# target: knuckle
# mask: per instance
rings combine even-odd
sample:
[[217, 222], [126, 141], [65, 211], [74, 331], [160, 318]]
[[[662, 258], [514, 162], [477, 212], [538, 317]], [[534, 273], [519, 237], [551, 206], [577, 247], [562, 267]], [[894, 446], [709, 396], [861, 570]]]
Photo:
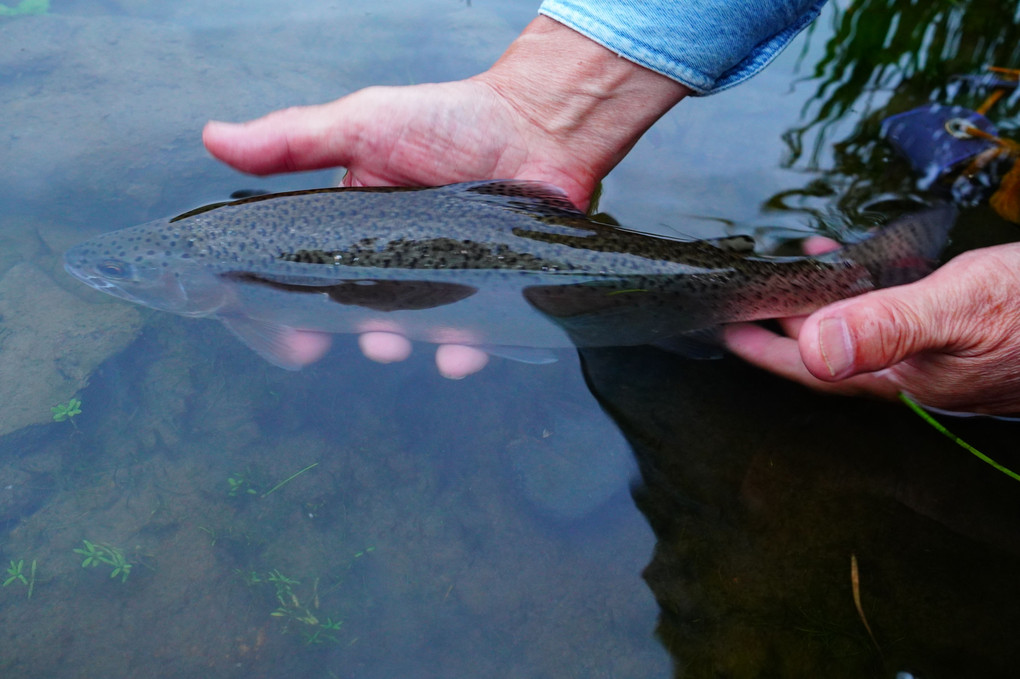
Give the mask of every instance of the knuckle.
[[948, 284], [936, 303], [950, 310], [943, 321], [952, 325], [950, 334], [956, 341], [956, 348], [968, 352], [986, 352], [1007, 341], [1015, 342], [1020, 333], [1020, 247], [1002, 246], [966, 252], [954, 259], [944, 268]]

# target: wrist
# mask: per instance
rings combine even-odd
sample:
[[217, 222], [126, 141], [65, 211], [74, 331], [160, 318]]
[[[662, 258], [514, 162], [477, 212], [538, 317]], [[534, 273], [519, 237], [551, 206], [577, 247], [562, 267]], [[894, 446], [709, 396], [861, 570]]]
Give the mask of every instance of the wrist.
[[592, 176], [592, 186], [611, 170], [655, 121], [691, 92], [687, 87], [667, 77], [627, 60], [578, 32], [545, 16], [538, 16], [490, 69], [474, 78], [492, 88], [523, 120], [523, 124], [541, 133], [558, 151], [567, 153]]

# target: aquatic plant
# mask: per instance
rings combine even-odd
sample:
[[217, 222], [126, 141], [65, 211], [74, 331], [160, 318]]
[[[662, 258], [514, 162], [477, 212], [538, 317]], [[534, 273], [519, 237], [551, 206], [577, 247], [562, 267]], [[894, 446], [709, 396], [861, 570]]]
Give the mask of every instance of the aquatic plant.
[[317, 578], [313, 590], [311, 607], [302, 603], [294, 589], [300, 585], [299, 579], [288, 577], [278, 569], [273, 569], [263, 574], [253, 571], [242, 571], [234, 570], [249, 587], [263, 584], [272, 585], [278, 607], [269, 614], [273, 617], [284, 618], [289, 622], [294, 622], [304, 626], [303, 633], [308, 644], [316, 644], [328, 641], [336, 641], [335, 637], [327, 632], [338, 630], [342, 622], [327, 617], [325, 622], [320, 621], [311, 608], [318, 609]]
[[287, 577], [277, 569], [273, 569], [266, 574], [265, 581], [270, 583], [275, 586], [276, 591], [275, 595], [282, 605], [286, 605], [290, 603], [297, 605], [297, 599], [293, 592], [292, 587], [301, 584], [298, 580]]
[[80, 399], [75, 398], [71, 398], [67, 403], [58, 405], [51, 407], [53, 421], [58, 422], [69, 420], [73, 422], [73, 418], [81, 413], [81, 407], [82, 403]]
[[32, 560], [30, 568], [30, 572], [27, 578], [24, 572], [24, 558], [16, 562], [11, 560], [10, 565], [6, 570], [7, 577], [1, 585], [5, 588], [14, 583], [19, 582], [28, 587], [27, 598], [31, 598], [34, 588], [37, 565], [37, 560]]
[[1020, 474], [992, 459], [953, 433], [927, 412], [915, 401], [904, 392], [900, 392], [899, 397], [911, 410], [937, 431], [984, 462], [1013, 479], [1020, 481]]
[[81, 564], [83, 568], [96, 567], [103, 564], [111, 567], [110, 579], [120, 576], [122, 583], [126, 581], [134, 564], [127, 561], [121, 549], [109, 545], [91, 542], [83, 538], [84, 548], [74, 548], [74, 552], [85, 557]]
[[44, 14], [48, 12], [50, 8], [50, 4], [49, 0], [22, 0], [16, 5], [12, 7], [0, 3], [0, 16], [12, 16], [36, 14]]
[[[340, 642], [339, 631], [344, 622], [339, 616], [330, 616], [320, 617], [320, 595], [325, 596], [340, 586], [340, 582], [320, 593], [318, 577], [313, 580], [311, 586], [301, 587], [301, 580], [286, 575], [277, 568], [263, 572], [237, 569], [234, 571], [248, 587], [266, 590], [271, 588], [276, 607], [270, 612], [270, 616], [279, 619], [283, 622], [283, 634], [295, 631], [300, 633], [306, 645], [315, 645]], [[373, 546], [369, 547], [351, 556], [350, 564], [374, 550]]]
[[228, 487], [228, 497], [237, 497], [240, 495], [247, 494], [256, 495], [257, 491], [245, 477], [239, 473], [234, 473], [227, 479]]
[[259, 575], [257, 571], [249, 570], [234, 569], [235, 574], [237, 574], [247, 586], [251, 587], [264, 581]]
[[335, 644], [339, 641], [338, 637], [327, 632], [338, 631], [343, 622], [341, 621], [333, 621], [330, 617], [324, 622], [320, 622], [317, 628], [309, 632], [307, 631], [303, 634], [306, 645], [312, 645], [330, 642]]
[[266, 497], [285, 485], [299, 476], [314, 468], [320, 463], [314, 462], [285, 479], [274, 486], [269, 490], [261, 495], [262, 498]]
[[[312, 608], [318, 609], [318, 578], [313, 586], [312, 607], [302, 604], [294, 589], [300, 582], [284, 575], [277, 568], [267, 573], [264, 580], [260, 580], [255, 576], [255, 582], [266, 582], [274, 586], [276, 599], [280, 605], [269, 614], [273, 617], [283, 618], [289, 623], [297, 623], [306, 644], [310, 645], [331, 642], [336, 644], [340, 638], [330, 633], [339, 630], [342, 621], [327, 617], [325, 622], [319, 620]], [[284, 628], [285, 633], [290, 629], [289, 624]]]
[[251, 481], [252, 474], [233, 473], [227, 480], [228, 487], [227, 491], [228, 497], [240, 497], [246, 495], [256, 495], [261, 498], [267, 497], [295, 479], [316, 467], [320, 463], [314, 462], [277, 483], [263, 493], [259, 493], [258, 485]]

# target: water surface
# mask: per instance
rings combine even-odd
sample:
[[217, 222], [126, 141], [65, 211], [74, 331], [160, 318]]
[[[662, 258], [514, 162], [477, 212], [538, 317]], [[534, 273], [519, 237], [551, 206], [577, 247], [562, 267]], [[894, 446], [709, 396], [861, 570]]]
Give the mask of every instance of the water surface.
[[[362, 359], [352, 338], [339, 337], [327, 359], [297, 374], [276, 369], [244, 349], [218, 324], [141, 311], [81, 286], [60, 270], [63, 249], [90, 236], [223, 199], [236, 189], [281, 190], [336, 183], [334, 171], [261, 179], [239, 175], [204, 155], [198, 135], [206, 118], [243, 120], [283, 106], [326, 101], [369, 84], [404, 84], [464, 77], [487, 67], [534, 14], [536, 3], [440, 0], [401, 2], [161, 4], [115, 1], [54, 3], [50, 14], [0, 19], [0, 150], [0, 395], [0, 566], [22, 569], [0, 592], [0, 672], [9, 677], [143, 676], [148, 677], [632, 677], [891, 676], [902, 670], [921, 677], [1008, 676], [1015, 663], [1018, 488], [895, 405], [819, 397], [732, 361], [692, 362], [649, 348], [563, 352], [555, 365], [536, 366], [495, 359], [482, 373], [454, 383], [437, 376], [428, 345], [400, 365], [379, 366]], [[1017, 30], [1008, 13], [957, 5], [952, 17], [894, 2], [868, 3], [874, 27], [838, 2], [761, 76], [726, 94], [685, 102], [656, 126], [606, 182], [602, 208], [630, 227], [701, 237], [731, 233], [855, 231], [871, 222], [861, 211], [876, 199], [913, 193], [913, 179], [878, 139], [877, 120], [934, 98], [976, 107], [981, 94], [945, 87], [949, 74], [1016, 59]], [[1016, 237], [987, 207], [975, 206], [962, 215], [957, 248]], [[1016, 467], [1011, 423], [954, 422], [972, 442]], [[851, 554], [859, 561], [859, 591], [873, 641], [852, 601]], [[49, 408], [79, 397], [82, 413], [56, 423]], [[900, 58], [884, 65], [869, 46], [878, 34]], [[1002, 129], [1015, 128], [1015, 101], [1000, 108]], [[931, 30], [912, 37], [895, 28], [925, 23]], [[957, 46], [932, 61], [937, 40]]]

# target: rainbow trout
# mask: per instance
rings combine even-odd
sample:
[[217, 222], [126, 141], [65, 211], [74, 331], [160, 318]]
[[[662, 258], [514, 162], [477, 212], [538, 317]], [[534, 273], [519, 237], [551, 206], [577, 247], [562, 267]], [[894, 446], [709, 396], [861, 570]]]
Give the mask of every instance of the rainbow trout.
[[476, 345], [486, 349], [637, 345], [681, 337], [726, 323], [806, 313], [836, 300], [881, 287], [914, 281], [931, 271], [956, 215], [952, 206], [935, 207], [898, 218], [867, 240], [818, 257], [772, 258], [759, 256], [733, 240], [683, 241], [594, 222], [576, 209], [556, 187], [534, 182], [485, 181], [430, 188], [328, 188], [265, 195], [206, 206], [181, 215], [98, 236], [66, 252], [65, 269], [94, 288], [132, 302], [187, 316], [216, 318], [256, 352], [281, 367], [297, 368], [280, 348], [280, 339], [296, 329], [335, 333], [393, 330], [419, 341]]

